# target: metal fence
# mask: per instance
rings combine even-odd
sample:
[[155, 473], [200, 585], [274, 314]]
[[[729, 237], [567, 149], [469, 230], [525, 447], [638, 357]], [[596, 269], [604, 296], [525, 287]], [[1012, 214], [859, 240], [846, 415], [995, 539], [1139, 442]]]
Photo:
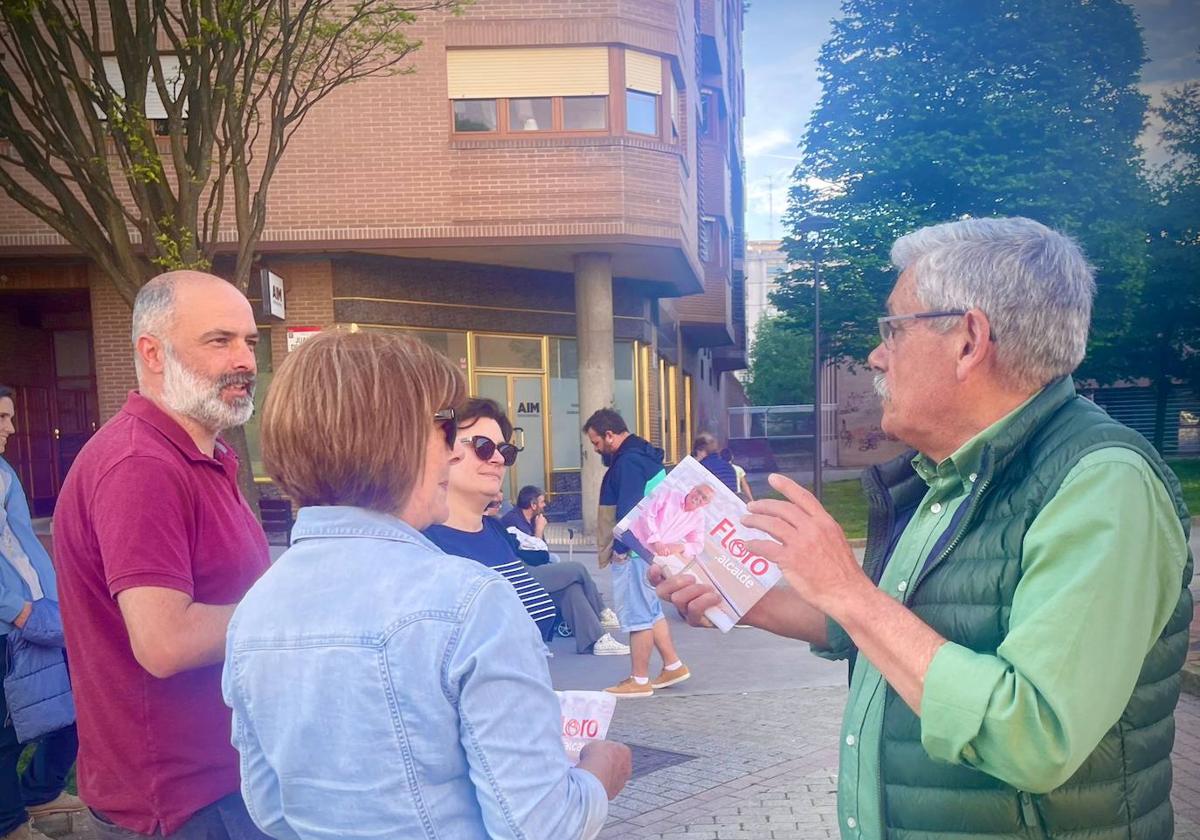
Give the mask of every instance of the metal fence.
[[[1200, 394], [1190, 386], [1176, 385], [1172, 390], [1167, 401], [1162, 454], [1166, 456], [1200, 456]], [[1153, 440], [1155, 418], [1156, 396], [1154, 389], [1147, 387], [1113, 387], [1083, 391], [1115, 419], [1136, 430], [1149, 440]]]
[[[814, 449], [814, 404], [798, 404], [775, 406], [742, 406], [729, 408], [729, 445], [738, 464], [750, 471], [811, 469]], [[824, 464], [837, 464], [837, 403], [824, 403], [822, 407], [822, 450]]]

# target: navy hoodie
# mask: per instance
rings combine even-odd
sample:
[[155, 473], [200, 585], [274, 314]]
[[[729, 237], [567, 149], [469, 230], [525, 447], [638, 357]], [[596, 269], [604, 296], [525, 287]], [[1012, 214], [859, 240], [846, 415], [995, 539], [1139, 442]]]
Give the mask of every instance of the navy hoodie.
[[[615, 506], [617, 522], [629, 512], [645, 497], [647, 484], [663, 470], [664, 450], [631, 433], [612, 456], [611, 463], [601, 483], [599, 504]], [[620, 554], [627, 553], [629, 549], [618, 541], [614, 541], [613, 550]]]
[[720, 480], [727, 487], [736, 494], [738, 490], [736, 473], [731, 463], [726, 461], [717, 454], [713, 453], [703, 458], [700, 462], [707, 470]]

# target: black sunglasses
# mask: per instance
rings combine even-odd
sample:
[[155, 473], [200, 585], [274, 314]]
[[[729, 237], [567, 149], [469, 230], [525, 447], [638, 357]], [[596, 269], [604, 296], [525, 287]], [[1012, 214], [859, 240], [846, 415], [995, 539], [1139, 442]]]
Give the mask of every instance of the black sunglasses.
[[497, 444], [486, 436], [478, 435], [463, 440], [469, 442], [477, 457], [487, 463], [498, 450], [505, 466], [513, 466], [520, 450], [514, 445], [510, 443], [503, 443]]
[[453, 449], [456, 441], [457, 432], [456, 413], [455, 408], [445, 408], [434, 413], [433, 418], [435, 423], [441, 424], [446, 443], [449, 449]]

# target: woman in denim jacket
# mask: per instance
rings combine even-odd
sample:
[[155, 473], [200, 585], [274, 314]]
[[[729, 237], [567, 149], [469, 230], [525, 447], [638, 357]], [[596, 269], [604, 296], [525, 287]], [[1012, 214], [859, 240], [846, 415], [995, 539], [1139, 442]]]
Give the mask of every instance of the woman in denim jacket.
[[413, 338], [365, 333], [324, 333], [292, 352], [277, 373], [265, 406], [262, 433], [264, 461], [274, 481], [301, 506], [289, 549], [246, 595], [230, 623], [224, 674], [224, 697], [233, 710], [233, 741], [241, 756], [242, 789], [250, 814], [262, 830], [276, 838], [522, 838], [552, 840], [595, 837], [606, 819], [608, 802], [630, 777], [630, 754], [625, 746], [603, 741], [584, 751], [577, 768], [569, 767], [560, 738], [561, 718], [537, 632], [509, 583], [475, 561], [444, 554], [419, 533], [447, 516], [446, 489], [455, 433], [454, 408], [466, 398], [463, 378], [450, 362]]

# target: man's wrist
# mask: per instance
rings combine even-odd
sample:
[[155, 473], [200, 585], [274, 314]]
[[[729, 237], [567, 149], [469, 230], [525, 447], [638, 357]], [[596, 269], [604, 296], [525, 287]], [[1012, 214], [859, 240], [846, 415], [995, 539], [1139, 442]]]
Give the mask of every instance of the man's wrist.
[[866, 623], [879, 615], [879, 599], [883, 598], [894, 604], [887, 595], [881, 592], [864, 573], [847, 581], [845, 585], [832, 591], [815, 606], [836, 622], [852, 636]]

